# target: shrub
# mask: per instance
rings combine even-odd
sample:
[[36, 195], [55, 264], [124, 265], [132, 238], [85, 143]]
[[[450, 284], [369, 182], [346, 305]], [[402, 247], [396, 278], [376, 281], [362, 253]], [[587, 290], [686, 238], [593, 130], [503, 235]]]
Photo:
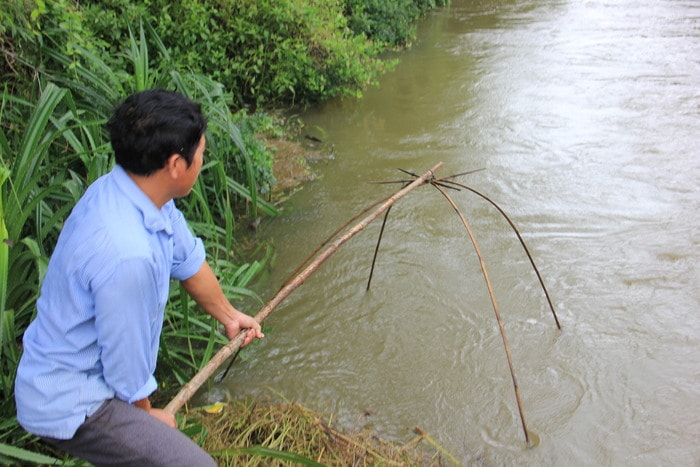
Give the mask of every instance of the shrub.
[[125, 45], [125, 25], [141, 21], [153, 26], [179, 68], [192, 70], [210, 77], [232, 92], [236, 109], [247, 105], [254, 108], [281, 106], [303, 105], [337, 96], [359, 94], [381, 74], [387, 66], [377, 57], [381, 49], [352, 33], [348, 26], [339, 0], [245, 0], [231, 1], [217, 0], [172, 2], [168, 0], [148, 0], [136, 4], [123, 0], [86, 0], [83, 4], [86, 23], [90, 24], [96, 38], [106, 43], [106, 48], [113, 57]]
[[348, 18], [348, 24], [355, 34], [361, 34], [372, 40], [389, 47], [404, 47], [415, 37], [415, 21], [431, 8], [447, 4], [449, 0], [344, 0], [344, 13]]

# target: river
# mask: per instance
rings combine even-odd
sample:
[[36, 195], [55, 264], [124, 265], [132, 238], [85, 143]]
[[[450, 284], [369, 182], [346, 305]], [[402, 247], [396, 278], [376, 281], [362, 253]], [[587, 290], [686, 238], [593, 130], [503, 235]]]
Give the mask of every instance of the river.
[[457, 179], [490, 197], [511, 217], [530, 250], [549, 292], [563, 329], [558, 330], [532, 267], [508, 224], [491, 205], [469, 191], [449, 191], [472, 227], [479, 244], [507, 335], [527, 426], [536, 446], [526, 446], [504, 347], [479, 261], [460, 220], [435, 188], [423, 185], [398, 202], [390, 212], [369, 291], [365, 291], [381, 219], [344, 245], [267, 319], [265, 340], [244, 353], [226, 380], [210, 389], [207, 398], [279, 395], [336, 416], [347, 428], [368, 426], [387, 438], [406, 443], [417, 425], [466, 465], [700, 465], [700, 153], [700, 3], [693, 0], [499, 0], [454, 0], [422, 21], [411, 50], [399, 54], [400, 64], [360, 99], [334, 100], [302, 114], [308, 133], [320, 138], [333, 158], [313, 165], [319, 177], [285, 201], [280, 217], [262, 222], [258, 235], [275, 243], [276, 257], [267, 285], [257, 291], [266, 302], [285, 278], [338, 227], [369, 205], [401, 187], [372, 181], [408, 179], [398, 168], [420, 174], [442, 161], [437, 177], [484, 169]]

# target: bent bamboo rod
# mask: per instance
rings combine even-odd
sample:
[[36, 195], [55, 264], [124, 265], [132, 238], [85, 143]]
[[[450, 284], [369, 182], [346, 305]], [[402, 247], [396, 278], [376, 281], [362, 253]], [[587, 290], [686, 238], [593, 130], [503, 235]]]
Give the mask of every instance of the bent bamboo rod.
[[472, 230], [466, 219], [453, 200], [436, 182], [432, 184], [447, 200], [456, 212], [467, 231], [469, 237], [479, 260], [482, 273], [485, 280], [491, 301], [499, 327], [514, 388], [516, 400], [527, 446], [531, 446], [530, 440], [525, 418], [517, 380], [503, 321], [502, 320], [493, 290], [492, 284], [489, 278], [484, 259]]
[[512, 220], [496, 202], [482, 193], [464, 184], [445, 179], [440, 179], [435, 182], [452, 185], [466, 189], [479, 196], [496, 208], [509, 224], [516, 235], [528, 258], [532, 266], [540, 284], [555, 321], [557, 328], [561, 331], [561, 326], [556, 313], [550, 296], [540, 273], [528, 248], [522, 236]]
[[[361, 221], [332, 243], [311, 262], [305, 269], [278, 291], [276, 295], [262, 308], [254, 318], [258, 323], [262, 323], [283, 300], [306, 281], [311, 274], [346, 242], [355, 235], [366, 228], [369, 224], [401, 198], [417, 187], [430, 182], [435, 172], [445, 164], [440, 162], [427, 172], [402, 189], [397, 192]], [[242, 344], [248, 331], [244, 330], [240, 332], [214, 355], [211, 359], [178, 393], [167, 405], [164, 410], [174, 415], [214, 373], [218, 367], [232, 355]]]

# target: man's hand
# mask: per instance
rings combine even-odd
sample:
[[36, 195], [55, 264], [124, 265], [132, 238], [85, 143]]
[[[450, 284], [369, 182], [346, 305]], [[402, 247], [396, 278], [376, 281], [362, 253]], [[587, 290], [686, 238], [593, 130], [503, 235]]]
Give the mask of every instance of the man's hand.
[[148, 413], [172, 428], [178, 428], [176, 420], [174, 415], [162, 409], [156, 409], [151, 407], [150, 401], [148, 398], [144, 398], [133, 403], [134, 406], [148, 412]]
[[175, 416], [172, 414], [162, 409], [152, 408], [148, 410], [148, 413], [164, 423], [169, 426], [177, 429], [178, 427]]
[[246, 329], [250, 330], [247, 333], [242, 346], [246, 346], [255, 338], [263, 338], [264, 334], [262, 333], [260, 324], [252, 317], [235, 309], [235, 313], [233, 317], [223, 323], [226, 335], [229, 339], [233, 339], [241, 330]]

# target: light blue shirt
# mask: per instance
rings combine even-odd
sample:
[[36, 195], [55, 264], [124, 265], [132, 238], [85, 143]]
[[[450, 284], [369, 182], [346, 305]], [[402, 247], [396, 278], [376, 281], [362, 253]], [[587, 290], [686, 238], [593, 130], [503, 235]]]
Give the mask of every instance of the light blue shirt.
[[70, 439], [86, 418], [97, 410], [103, 402], [114, 397], [132, 403], [151, 394], [158, 387], [154, 375], [161, 331], [171, 278], [183, 280], [195, 274], [206, 260], [202, 241], [192, 235], [182, 214], [171, 200], [159, 210], [118, 164], [113, 170], [93, 183], [78, 202], [64, 225], [48, 267], [37, 304], [37, 315], [24, 334], [24, 347], [15, 382], [15, 396], [19, 423], [30, 433], [60, 439]]

